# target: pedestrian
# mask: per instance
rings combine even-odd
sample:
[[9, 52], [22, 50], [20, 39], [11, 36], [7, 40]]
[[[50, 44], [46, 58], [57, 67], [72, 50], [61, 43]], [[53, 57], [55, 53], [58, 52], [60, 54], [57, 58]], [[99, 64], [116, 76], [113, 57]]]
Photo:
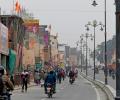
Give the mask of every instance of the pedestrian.
[[113, 81], [115, 78], [115, 72], [116, 71], [112, 70], [111, 74]]
[[112, 69], [111, 68], [107, 69], [109, 70], [109, 76], [113, 75], [112, 74]]
[[39, 71], [35, 71], [35, 76], [34, 74], [35, 80], [35, 82], [38, 86], [40, 83], [40, 75]]
[[[0, 96], [7, 96], [8, 98], [8, 100], [12, 99], [10, 97], [10, 93], [9, 92], [14, 90], [14, 87], [7, 74], [5, 69], [1, 66], [0, 67]], [[0, 100], [1, 100], [1, 99], [0, 98]], [[3, 99], [2, 98], [2, 100], [3, 100]]]
[[75, 79], [75, 74], [73, 70], [72, 69], [69, 73], [69, 77], [71, 80], [71, 77], [74, 81]]
[[64, 82], [65, 76], [65, 72], [63, 68], [61, 71], [62, 78]]
[[12, 74], [10, 78], [10, 79], [13, 84], [14, 85], [15, 85], [14, 80], [14, 78]]
[[58, 79], [59, 84], [61, 84], [62, 73], [61, 70], [58, 70], [57, 77], [57, 81]]
[[27, 91], [27, 86], [28, 88], [27, 84], [28, 86], [28, 80], [29, 74], [25, 69], [21, 74], [21, 78], [22, 88], [22, 92], [24, 92], [24, 89], [26, 93]]

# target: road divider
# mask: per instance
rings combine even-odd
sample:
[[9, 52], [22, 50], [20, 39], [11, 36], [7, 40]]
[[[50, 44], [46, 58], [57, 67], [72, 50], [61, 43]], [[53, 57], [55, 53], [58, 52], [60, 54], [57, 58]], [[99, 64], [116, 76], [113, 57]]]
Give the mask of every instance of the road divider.
[[95, 85], [96, 85], [102, 89], [102, 90], [106, 95], [108, 99], [109, 100], [114, 100], [115, 96], [115, 91], [111, 86], [107, 85], [105, 85], [102, 81], [96, 80], [92, 80], [94, 79], [88, 76], [87, 75], [87, 78], [85, 74], [80, 72], [80, 75], [86, 79], [91, 82]]

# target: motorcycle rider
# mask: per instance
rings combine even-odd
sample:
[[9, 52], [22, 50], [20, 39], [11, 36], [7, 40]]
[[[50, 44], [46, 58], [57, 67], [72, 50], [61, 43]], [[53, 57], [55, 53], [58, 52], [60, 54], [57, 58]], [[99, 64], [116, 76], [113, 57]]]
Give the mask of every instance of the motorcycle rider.
[[0, 95], [3, 96], [7, 96], [8, 98], [8, 100], [10, 100], [10, 96], [9, 91], [10, 91], [14, 90], [14, 86], [8, 77], [5, 69], [1, 66], [0, 67]]
[[72, 69], [69, 73], [69, 82], [71, 78], [74, 82], [75, 80], [75, 74], [73, 70]]
[[52, 70], [49, 72], [48, 72], [47, 76], [46, 76], [44, 84], [45, 94], [47, 93], [47, 85], [50, 84], [51, 84], [53, 89], [53, 93], [56, 93], [56, 75], [54, 71]]

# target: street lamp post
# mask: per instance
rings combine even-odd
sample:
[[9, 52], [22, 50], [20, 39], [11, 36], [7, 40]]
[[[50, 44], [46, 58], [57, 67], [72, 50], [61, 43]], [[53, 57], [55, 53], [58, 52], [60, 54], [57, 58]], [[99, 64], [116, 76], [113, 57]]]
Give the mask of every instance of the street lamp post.
[[88, 66], [87, 55], [88, 51], [87, 53], [88, 49], [87, 41], [88, 37], [93, 37], [92, 34], [90, 34], [86, 33], [85, 35], [83, 34], [82, 33], [81, 37], [85, 37], [86, 39], [86, 77], [88, 73], [87, 70]]
[[83, 70], [85, 70], [84, 65], [85, 67], [85, 56], [86, 46], [85, 41], [82, 47], [82, 51], [83, 49], [82, 54], [82, 66]]
[[91, 22], [87, 22], [89, 23], [84, 26], [87, 27], [87, 31], [89, 31], [89, 26], [92, 26], [94, 29], [94, 74], [93, 78], [95, 81], [95, 75], [96, 69], [95, 65], [96, 67], [95, 62], [95, 57], [96, 53], [95, 51], [95, 47], [96, 43], [95, 45], [96, 41], [95, 38], [96, 40], [96, 34], [95, 36], [96, 31], [96, 27], [99, 26], [101, 26], [101, 29], [99, 30], [103, 31], [103, 29], [104, 25], [100, 22], [98, 25], [96, 20], [95, 19], [91, 25]]
[[91, 66], [90, 61], [90, 59], [91, 51], [89, 47], [89, 66]]
[[82, 58], [83, 60], [82, 55], [82, 44], [83, 40], [80, 36], [80, 40], [81, 48], [81, 73], [82, 71]]
[[[104, 12], [105, 22], [104, 20], [105, 24], [105, 34], [104, 32], [105, 36], [105, 56], [104, 54], [105, 58], [105, 84], [108, 84], [107, 75], [108, 75], [107, 64], [107, 49], [106, 42], [107, 38], [106, 25], [106, 0], [104, 0], [104, 5], [105, 9]], [[94, 0], [92, 4], [95, 8], [96, 5], [98, 5], [95, 0]], [[120, 0], [116, 0], [118, 1]]]
[[120, 40], [120, 0], [115, 0], [116, 6], [116, 96], [115, 100], [120, 100], [120, 44], [119, 46]]
[[82, 71], [82, 63], [83, 57], [82, 59], [83, 54], [82, 53], [82, 49], [83, 39], [80, 35], [80, 41], [77, 41], [77, 47], [79, 43], [80, 45], [80, 52], [81, 50], [80, 55], [81, 59], [80, 57], [81, 61], [81, 73]]
[[85, 64], [85, 56], [86, 46], [85, 41], [83, 41], [82, 45], [81, 49], [82, 47], [82, 69], [86, 69], [83, 67]]
[[106, 28], [106, 0], [105, 1], [105, 84], [108, 84], [107, 75], [108, 74], [107, 67], [107, 51], [106, 42], [107, 38], [106, 33], [107, 35]]

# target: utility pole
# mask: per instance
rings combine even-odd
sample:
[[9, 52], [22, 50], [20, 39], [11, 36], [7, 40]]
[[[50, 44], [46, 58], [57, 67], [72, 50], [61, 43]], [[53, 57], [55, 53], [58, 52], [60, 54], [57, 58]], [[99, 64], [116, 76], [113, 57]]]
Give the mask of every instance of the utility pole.
[[119, 46], [120, 40], [120, 0], [115, 0], [116, 6], [116, 96], [115, 100], [120, 100], [120, 44]]

